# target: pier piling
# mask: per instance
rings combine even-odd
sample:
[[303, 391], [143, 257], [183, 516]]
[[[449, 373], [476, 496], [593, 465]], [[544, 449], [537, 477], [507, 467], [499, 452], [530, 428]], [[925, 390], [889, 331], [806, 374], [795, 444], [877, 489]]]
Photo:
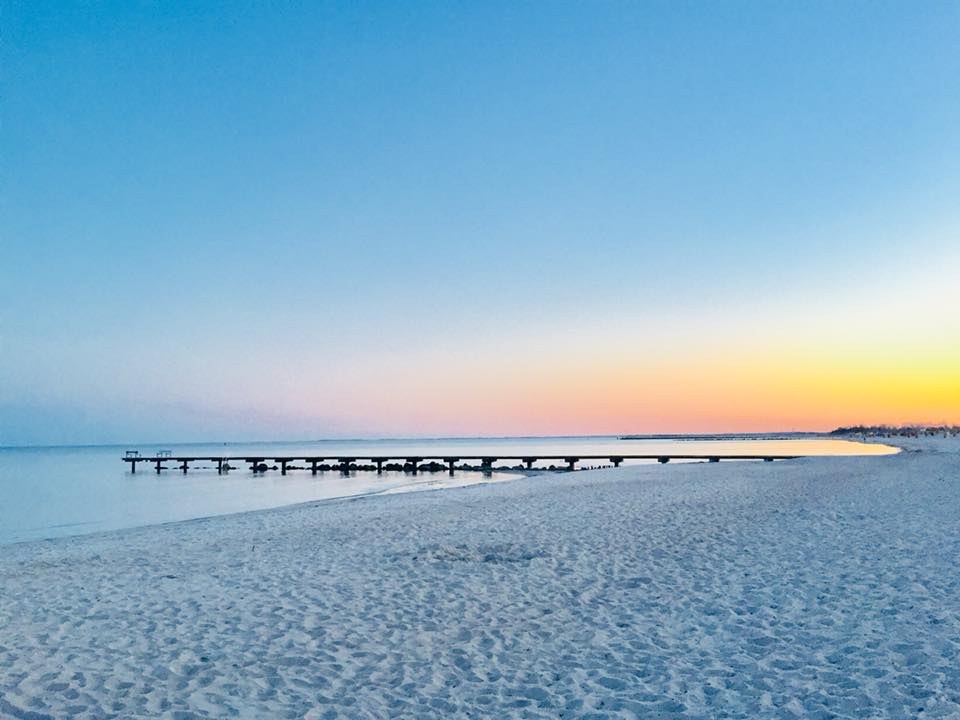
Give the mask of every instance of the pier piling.
[[[654, 460], [662, 464], [668, 463], [671, 459], [686, 460], [696, 460], [713, 463], [723, 460], [749, 460], [771, 462], [802, 457], [797, 455], [758, 455], [736, 454], [724, 455], [692, 454], [652, 455], [631, 454], [618, 456], [604, 455], [584, 455], [576, 456], [554, 455], [539, 455], [450, 457], [441, 455], [422, 457], [401, 456], [392, 459], [403, 463], [398, 466], [413, 474], [418, 474], [422, 464], [431, 471], [440, 469], [444, 463], [450, 475], [455, 474], [457, 463], [464, 462], [469, 468], [472, 461], [479, 460], [481, 472], [488, 475], [493, 473], [495, 463], [501, 460], [524, 464], [527, 470], [532, 470], [537, 462], [564, 461], [567, 470], [576, 470], [579, 462], [591, 461], [607, 461], [618, 468], [626, 459], [641, 460]], [[271, 469], [279, 469], [282, 475], [287, 475], [289, 470], [298, 468], [297, 462], [309, 463], [310, 472], [315, 476], [320, 469], [328, 470], [332, 467], [321, 463], [326, 459], [336, 459], [336, 467], [345, 475], [354, 470], [373, 470], [375, 465], [377, 473], [381, 474], [391, 458], [382, 456], [369, 456], [362, 458], [363, 464], [357, 465], [358, 459], [353, 457], [339, 457], [333, 458], [293, 456], [280, 457], [194, 456], [173, 456], [167, 450], [155, 457], [126, 455], [121, 459], [129, 464], [131, 473], [135, 473], [139, 462], [153, 463], [158, 475], [167, 468], [166, 462], [175, 463], [176, 468], [187, 474], [191, 463], [202, 463], [201, 467], [209, 467], [204, 463], [216, 463], [217, 474], [223, 474], [231, 469], [230, 461], [247, 462], [253, 474], [259, 474]], [[275, 463], [272, 468], [268, 466], [268, 462]]]

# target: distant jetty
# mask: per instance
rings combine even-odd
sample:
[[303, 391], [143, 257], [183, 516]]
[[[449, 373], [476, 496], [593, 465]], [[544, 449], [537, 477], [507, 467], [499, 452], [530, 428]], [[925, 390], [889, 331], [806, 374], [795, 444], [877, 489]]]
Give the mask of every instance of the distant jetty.
[[700, 434], [631, 434], [618, 436], [618, 440], [654, 440], [687, 441], [722, 441], [745, 440], [785, 440], [809, 438], [822, 436], [822, 433], [803, 431], [797, 432], [792, 431], [788, 432], [746, 433]]

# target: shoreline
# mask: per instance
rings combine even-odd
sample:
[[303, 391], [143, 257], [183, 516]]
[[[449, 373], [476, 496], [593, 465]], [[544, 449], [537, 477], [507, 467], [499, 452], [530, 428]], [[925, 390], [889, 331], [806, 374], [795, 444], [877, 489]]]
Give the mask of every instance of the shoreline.
[[[465, 465], [459, 468], [456, 477], [448, 477], [445, 466], [442, 472], [422, 468], [420, 478], [399, 472], [385, 472], [383, 487], [380, 478], [361, 472], [347, 476], [332, 471], [316, 478], [304, 477], [302, 468], [292, 467], [288, 482], [272, 472], [260, 477], [239, 471], [239, 476], [211, 476], [199, 467], [189, 483], [177, 473], [153, 480], [153, 474], [136, 474], [136, 482], [116, 482], [124, 478], [118, 474], [113, 487], [104, 486], [103, 478], [109, 478], [113, 459], [100, 452], [99, 466], [90, 461], [90, 471], [79, 465], [79, 493], [61, 479], [45, 480], [56, 476], [47, 471], [41, 491], [51, 493], [65, 493], [80, 501], [77, 507], [94, 507], [104, 499], [105, 513], [55, 508], [37, 518], [31, 527], [20, 524], [31, 515], [28, 507], [18, 508], [15, 491], [13, 506], [0, 510], [0, 520], [7, 519], [0, 547], [65, 538], [73, 538], [155, 525], [353, 497], [410, 492], [423, 492], [429, 489], [449, 489], [476, 484], [511, 481], [534, 475], [566, 472], [566, 468], [547, 468], [545, 462], [531, 469], [518, 465], [497, 465], [492, 475], [481, 475], [481, 467]], [[21, 461], [19, 475], [29, 475], [34, 467]], [[65, 465], [56, 470], [64, 479], [75, 470]], [[828, 442], [841, 444], [849, 439], [822, 437]], [[616, 444], [624, 451], [638, 449], [625, 442]], [[95, 497], [86, 488], [95, 486], [104, 495]], [[557, 448], [540, 449], [533, 453], [558, 453]], [[142, 492], [146, 503], [137, 506], [137, 492]], [[496, 451], [517, 453], [518, 449], [500, 447]], [[578, 472], [606, 466], [601, 460], [595, 468], [577, 468]], [[8, 481], [17, 478], [7, 467]], [[586, 459], [581, 465], [594, 465], [594, 460]], [[762, 453], [765, 449], [757, 447], [748, 452]], [[618, 451], [608, 445], [612, 457]], [[149, 504], [151, 496], [160, 504]]]
[[225, 518], [232, 518], [263, 513], [271, 513], [317, 506], [325, 506], [347, 501], [406, 495], [455, 491], [478, 486], [514, 482], [542, 475], [559, 474], [566, 471], [554, 471], [546, 470], [535, 472], [517, 470], [508, 472], [498, 470], [497, 475], [516, 475], [511, 478], [503, 478], [488, 482], [451, 486], [434, 487], [418, 489], [414, 486], [393, 487], [368, 492], [309, 500], [271, 507], [253, 509], [138, 525], [129, 527], [93, 531], [93, 532], [47, 538], [22, 540], [6, 543], [0, 543], [0, 552], [4, 549], [34, 544], [41, 545], [60, 543], [69, 543], [85, 539], [124, 534], [156, 528], [186, 525]]
[[[549, 470], [501, 469], [496, 471], [500, 476], [514, 475], [490, 482], [481, 482], [464, 485], [435, 487], [419, 489], [409, 486], [310, 500], [271, 507], [253, 509], [154, 523], [47, 538], [21, 540], [0, 544], [0, 549], [10, 548], [34, 544], [39, 545], [76, 542], [81, 540], [118, 535], [156, 528], [160, 528], [204, 522], [221, 518], [231, 518], [264, 513], [274, 513], [290, 510], [331, 505], [347, 501], [399, 496], [415, 493], [419, 494], [461, 491], [465, 489], [503, 483], [515, 483], [541, 476], [564, 476], [572, 473], [564, 469]], [[893, 457], [889, 455], [813, 456], [778, 462], [795, 462], [799, 460], [815, 460], [852, 457]], [[593, 473], [618, 470], [612, 467], [606, 467], [577, 470], [576, 473]], [[627, 468], [652, 468], [656, 466], [643, 464], [623, 466]], [[678, 463], [673, 466], [707, 464], [702, 462]], [[876, 442], [884, 445], [895, 446], [887, 442]], [[909, 450], [900, 447], [901, 452]], [[869, 437], [865, 442], [872, 441]]]

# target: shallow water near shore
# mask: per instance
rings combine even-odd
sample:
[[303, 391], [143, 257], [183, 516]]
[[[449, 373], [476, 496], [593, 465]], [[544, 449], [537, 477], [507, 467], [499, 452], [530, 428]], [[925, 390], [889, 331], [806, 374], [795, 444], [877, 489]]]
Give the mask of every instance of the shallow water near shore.
[[[588, 437], [380, 440], [338, 440], [290, 443], [251, 443], [29, 448], [0, 448], [0, 544], [61, 537], [260, 509], [338, 497], [435, 489], [515, 479], [520, 473], [503, 470], [489, 474], [459, 471], [450, 477], [446, 472], [413, 474], [398, 472], [358, 472], [345, 476], [335, 470], [313, 476], [307, 471], [292, 471], [286, 477], [275, 471], [254, 476], [244, 466], [221, 476], [214, 469], [193, 469], [186, 475], [172, 469], [158, 475], [145, 465], [134, 475], [120, 459], [126, 449], [137, 449], [149, 458], [162, 448], [183, 455], [248, 455], [397, 456], [552, 455], [711, 454], [869, 455], [896, 452], [886, 446], [807, 436], [784, 436], [714, 440], [652, 439], [623, 440], [608, 436]], [[545, 470], [550, 462], [540, 462], [537, 467]]]

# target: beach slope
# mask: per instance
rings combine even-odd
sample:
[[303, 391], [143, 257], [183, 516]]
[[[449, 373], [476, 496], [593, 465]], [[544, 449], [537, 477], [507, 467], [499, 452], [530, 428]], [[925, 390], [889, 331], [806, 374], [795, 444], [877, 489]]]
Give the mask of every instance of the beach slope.
[[17, 718], [104, 717], [423, 717], [944, 718], [960, 716], [960, 447], [956, 441], [919, 441], [897, 456], [635, 467], [544, 476], [464, 489], [351, 499], [3, 548], [0, 564], [0, 716]]

